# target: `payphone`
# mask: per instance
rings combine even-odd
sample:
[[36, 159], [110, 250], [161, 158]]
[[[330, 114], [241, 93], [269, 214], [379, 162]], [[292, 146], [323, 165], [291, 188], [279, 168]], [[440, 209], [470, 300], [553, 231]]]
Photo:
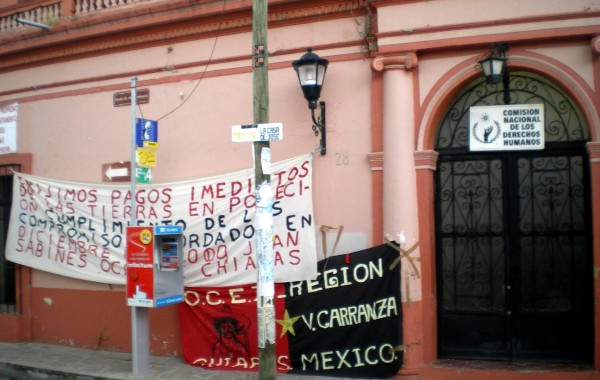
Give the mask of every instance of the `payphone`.
[[127, 305], [141, 307], [158, 307], [183, 302], [184, 281], [183, 276], [183, 239], [181, 226], [137, 226], [135, 227], [127, 227], [126, 279]]

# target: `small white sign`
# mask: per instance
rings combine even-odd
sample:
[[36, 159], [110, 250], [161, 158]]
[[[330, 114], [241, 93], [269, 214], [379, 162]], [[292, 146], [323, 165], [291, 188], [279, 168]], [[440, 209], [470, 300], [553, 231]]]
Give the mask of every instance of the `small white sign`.
[[279, 141], [283, 139], [283, 128], [282, 123], [267, 123], [263, 124], [241, 125], [232, 126], [232, 142], [244, 142], [267, 141]]
[[17, 139], [18, 103], [14, 103], [0, 106], [0, 154], [17, 153]]
[[270, 149], [266, 147], [262, 147], [261, 154], [261, 161], [262, 173], [265, 175], [270, 175], [272, 174], [271, 169], [271, 153]]
[[469, 151], [495, 151], [518, 150], [537, 150], [544, 149], [545, 144], [544, 133], [544, 109], [543, 104], [517, 104], [513, 105], [470, 107]]

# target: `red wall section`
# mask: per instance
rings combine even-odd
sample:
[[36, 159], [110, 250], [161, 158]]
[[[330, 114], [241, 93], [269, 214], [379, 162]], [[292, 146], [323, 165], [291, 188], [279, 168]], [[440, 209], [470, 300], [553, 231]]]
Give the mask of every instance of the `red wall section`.
[[[105, 291], [91, 291], [39, 288], [33, 288], [31, 298], [32, 316], [32, 340], [36, 342], [73, 346], [96, 349], [131, 352], [131, 308], [126, 305], [125, 292]], [[176, 305], [172, 305], [163, 308], [159, 308], [150, 310], [150, 334], [151, 354], [165, 356], [182, 356]]]

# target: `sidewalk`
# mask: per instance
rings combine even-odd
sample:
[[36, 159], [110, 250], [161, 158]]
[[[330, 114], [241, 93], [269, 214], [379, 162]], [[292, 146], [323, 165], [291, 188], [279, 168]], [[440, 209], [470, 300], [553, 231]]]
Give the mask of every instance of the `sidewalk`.
[[[132, 355], [128, 353], [105, 351], [29, 342], [21, 343], [0, 343], [0, 380], [57, 380], [61, 379], [78, 380], [154, 379], [169, 380], [191, 380], [198, 379], [221, 380], [243, 380], [258, 379], [258, 372], [213, 371], [187, 365], [180, 357], [151, 357], [151, 367], [147, 375], [133, 375]], [[465, 379], [474, 380], [507, 379], [532, 380], [545, 379], [600, 380], [600, 373], [593, 370], [590, 366], [530, 363], [504, 363], [480, 361], [458, 361], [449, 360], [427, 368], [419, 379]], [[277, 379], [288, 380], [348, 380], [348, 378], [337, 378], [324, 376], [276, 374]]]
[[[187, 380], [198, 379], [223, 380], [258, 379], [258, 373], [252, 372], [214, 371], [191, 366], [184, 363], [183, 359], [178, 357], [151, 357], [151, 369], [146, 375], [133, 375], [132, 355], [127, 353], [104, 351], [37, 343], [6, 343], [0, 342], [0, 380], [41, 379], [51, 380], [60, 379], [86, 380], [99, 379], [155, 379], [174, 380], [183, 379]], [[332, 379], [327, 377], [283, 375], [278, 374], [277, 378], [289, 380]]]

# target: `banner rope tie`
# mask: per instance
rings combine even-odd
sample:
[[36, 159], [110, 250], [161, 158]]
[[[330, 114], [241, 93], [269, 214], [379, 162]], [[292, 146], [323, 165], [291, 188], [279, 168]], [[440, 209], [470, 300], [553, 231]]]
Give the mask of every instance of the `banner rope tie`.
[[[324, 264], [323, 271], [325, 271], [329, 259], [334, 253], [344, 228], [343, 224], [338, 228], [330, 227], [332, 226], [322, 225], [319, 230], [320, 230], [322, 238], [322, 246], [324, 257], [326, 260]], [[337, 230], [338, 230], [335, 242], [330, 256], [328, 258], [327, 251], [327, 244], [326, 233], [332, 230]]]
[[409, 263], [412, 267], [417, 277], [420, 278], [420, 273], [414, 261], [416, 259], [409, 255], [416, 250], [419, 245], [418, 241], [411, 247], [407, 250], [405, 250], [399, 245], [393, 241], [391, 241], [386, 238], [385, 243], [400, 253], [399, 257], [392, 262], [389, 269], [392, 270], [396, 267], [402, 258], [406, 258]]
[[416, 345], [420, 345], [420, 342], [416, 341], [418, 342], [410, 343], [409, 343], [405, 345], [399, 345], [389, 349], [391, 355], [392, 354], [398, 352], [404, 352], [408, 351], [411, 347], [412, 346]]

